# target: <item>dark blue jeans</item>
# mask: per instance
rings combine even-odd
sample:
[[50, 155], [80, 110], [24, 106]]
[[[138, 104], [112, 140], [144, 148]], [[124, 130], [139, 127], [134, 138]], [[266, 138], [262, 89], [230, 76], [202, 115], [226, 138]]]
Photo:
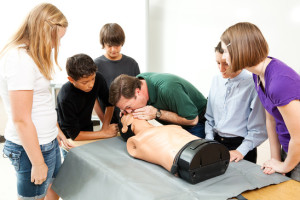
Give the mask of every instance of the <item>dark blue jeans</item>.
[[192, 134], [201, 138], [205, 138], [205, 123], [203, 122], [198, 122], [198, 124], [194, 126], [190, 127], [191, 126], [183, 126], [183, 128]]

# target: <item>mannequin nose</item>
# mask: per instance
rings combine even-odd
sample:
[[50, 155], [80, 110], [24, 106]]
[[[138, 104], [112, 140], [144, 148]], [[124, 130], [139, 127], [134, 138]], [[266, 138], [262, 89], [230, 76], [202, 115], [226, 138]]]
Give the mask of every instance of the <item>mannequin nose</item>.
[[132, 113], [134, 111], [131, 109], [126, 109], [124, 110], [128, 113]]

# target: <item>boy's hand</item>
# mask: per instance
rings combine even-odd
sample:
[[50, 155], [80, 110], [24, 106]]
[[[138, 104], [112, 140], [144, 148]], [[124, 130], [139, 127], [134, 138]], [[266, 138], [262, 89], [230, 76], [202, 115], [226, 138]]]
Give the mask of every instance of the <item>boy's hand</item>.
[[70, 149], [77, 146], [74, 146], [76, 145], [71, 144], [60, 129], [59, 129], [57, 137], [58, 142], [60, 147], [64, 148], [68, 151]]
[[104, 128], [99, 132], [101, 132], [105, 134], [107, 138], [113, 137], [117, 136], [118, 130], [118, 125], [116, 124], [110, 124], [108, 127]]

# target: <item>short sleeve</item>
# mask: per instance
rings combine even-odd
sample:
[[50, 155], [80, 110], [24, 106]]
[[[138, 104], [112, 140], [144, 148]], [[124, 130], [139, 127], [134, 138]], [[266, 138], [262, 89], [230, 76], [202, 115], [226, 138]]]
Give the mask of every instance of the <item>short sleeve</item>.
[[185, 118], [189, 120], [196, 119], [194, 118], [198, 116], [198, 110], [197, 108], [190, 98], [183, 90], [180, 86], [176, 87], [164, 87], [169, 89], [163, 90], [165, 91], [160, 93], [165, 94], [165, 97], [163, 96], [160, 97], [169, 106], [170, 111], [177, 113], [180, 116]]
[[73, 102], [69, 101], [64, 101], [66, 102], [60, 103], [58, 104], [56, 110], [57, 110], [58, 118], [58, 122], [61, 129], [66, 136], [67, 138], [71, 138], [73, 141], [77, 137], [80, 132], [79, 122], [79, 118], [75, 108]]
[[270, 97], [270, 98], [275, 106], [282, 106], [286, 105], [293, 100], [300, 99], [300, 81], [288, 76], [276, 76], [270, 83], [269, 93]]
[[101, 73], [97, 73], [96, 75], [98, 80], [99, 88], [99, 92], [98, 96], [101, 101], [106, 107], [109, 106], [113, 106], [109, 103], [108, 98], [109, 100], [109, 92], [106, 81], [105, 80]]
[[134, 60], [135, 65], [134, 76], [138, 76], [136, 75], [140, 74], [140, 69], [138, 63]]
[[35, 64], [31, 58], [25, 51], [21, 49], [19, 50], [16, 49], [9, 52], [8, 53], [6, 57], [5, 64], [5, 76], [7, 80], [8, 90], [33, 90], [34, 86], [35, 74], [35, 70], [38, 70]]

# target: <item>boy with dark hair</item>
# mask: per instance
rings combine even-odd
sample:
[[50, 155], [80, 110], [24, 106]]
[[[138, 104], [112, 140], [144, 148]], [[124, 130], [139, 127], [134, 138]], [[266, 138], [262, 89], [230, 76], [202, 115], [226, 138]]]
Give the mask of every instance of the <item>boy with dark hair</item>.
[[[61, 129], [67, 138], [78, 141], [83, 140], [88, 140], [114, 137], [117, 133], [117, 124], [110, 124], [110, 122], [114, 108], [108, 101], [108, 89], [104, 78], [97, 70], [96, 66], [92, 59], [88, 55], [82, 54], [78, 54], [71, 57], [67, 60], [66, 68], [69, 82], [65, 83], [62, 87], [57, 97], [57, 105], [58, 123]], [[98, 116], [103, 123], [101, 131], [93, 131], [93, 124], [90, 118], [94, 107]], [[105, 115], [99, 105], [98, 99], [101, 99], [102, 101], [107, 107]]]
[[[98, 67], [98, 71], [102, 73], [106, 81], [108, 88], [112, 81], [118, 76], [122, 74], [126, 74], [131, 76], [135, 76], [139, 74], [140, 70], [138, 64], [134, 59], [130, 57], [120, 53], [121, 49], [125, 42], [125, 35], [123, 30], [119, 24], [115, 23], [108, 23], [103, 26], [100, 32], [100, 43], [102, 47], [106, 52], [105, 54], [95, 59], [95, 63]], [[117, 123], [119, 120], [119, 116], [120, 110], [116, 107], [113, 116], [112, 123]], [[104, 104], [100, 99], [100, 104], [102, 109], [106, 108]]]

